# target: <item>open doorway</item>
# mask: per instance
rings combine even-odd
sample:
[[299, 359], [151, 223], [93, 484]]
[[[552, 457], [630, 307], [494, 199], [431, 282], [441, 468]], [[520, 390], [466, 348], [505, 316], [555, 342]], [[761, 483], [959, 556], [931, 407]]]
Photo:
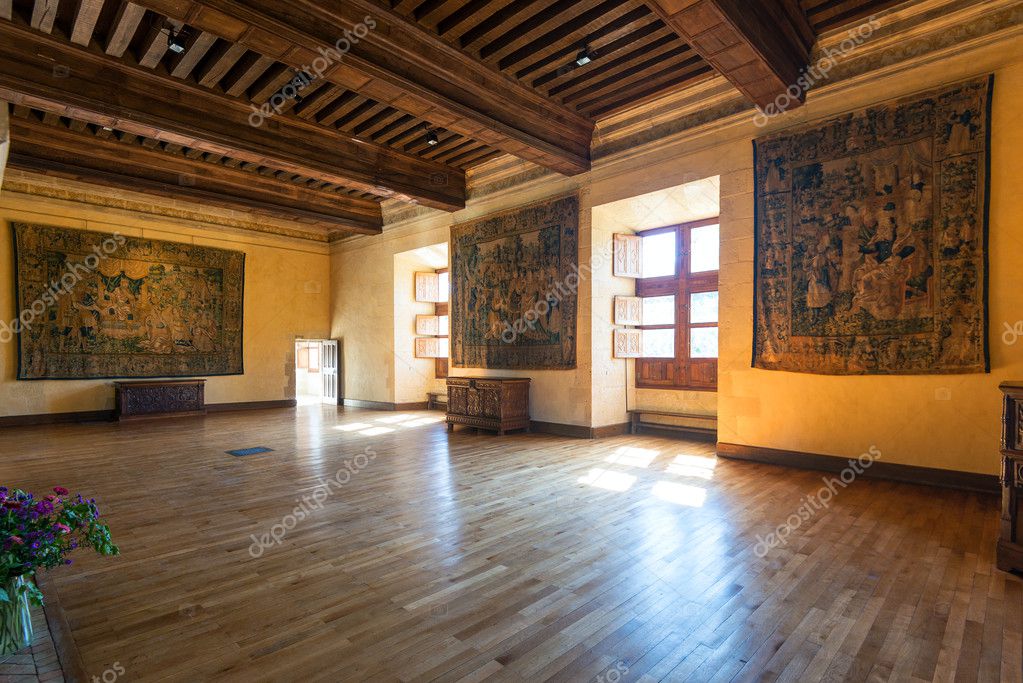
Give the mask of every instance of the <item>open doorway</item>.
[[338, 371], [338, 342], [334, 340], [297, 340], [295, 352], [296, 398], [299, 405], [322, 404], [338, 404]]

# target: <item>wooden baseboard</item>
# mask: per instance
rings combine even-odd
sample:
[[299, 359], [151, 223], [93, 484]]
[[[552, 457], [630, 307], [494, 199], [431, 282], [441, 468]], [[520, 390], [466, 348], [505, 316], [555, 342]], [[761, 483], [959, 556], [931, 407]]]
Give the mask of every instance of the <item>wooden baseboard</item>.
[[624, 423], [593, 428], [587, 426], [535, 421], [530, 422], [531, 430], [535, 432], [573, 438], [590, 439], [595, 439], [627, 434], [629, 433], [629, 423]]
[[[1000, 485], [998, 476], [892, 463], [877, 460], [860, 476], [901, 482], [995, 494], [1000, 493]], [[817, 454], [719, 442], [717, 446], [717, 455], [726, 458], [836, 473], [845, 470], [849, 465], [849, 459], [830, 455]]]
[[84, 664], [73, 637], [69, 622], [60, 602], [59, 592], [51, 580], [47, 578], [46, 571], [42, 570], [36, 574], [36, 582], [44, 596], [44, 613], [53, 643], [61, 666], [65, 681], [69, 683], [86, 683], [89, 679]]
[[717, 443], [717, 434], [715, 430], [649, 423], [641, 423], [634, 426], [632, 433], [686, 440], [692, 440], [710, 443]]
[[112, 421], [116, 419], [115, 410], [101, 410], [99, 411], [89, 411], [57, 413], [9, 416], [0, 417], [0, 428], [73, 423]]
[[[10, 416], [0, 417], [0, 428], [62, 424], [113, 421], [117, 419], [115, 410], [101, 410], [99, 411], [88, 411]], [[253, 410], [292, 408], [298, 404], [294, 398], [284, 400], [208, 404], [205, 409], [210, 413]]]
[[428, 410], [428, 401], [417, 402], [401, 403], [372, 401], [346, 398], [342, 403], [346, 407], [359, 408], [386, 411], [405, 411]]
[[591, 438], [597, 439], [625, 435], [629, 434], [631, 429], [630, 422], [608, 425], [598, 427], [591, 428]]
[[542, 421], [530, 420], [530, 430], [534, 432], [566, 437], [587, 439], [591, 438], [590, 433], [590, 428], [585, 426], [546, 422]]
[[1009, 542], [1003, 539], [999, 539], [996, 548], [996, 565], [999, 570], [1007, 572], [1023, 573], [1023, 549], [1017, 544]]
[[297, 399], [285, 399], [283, 400], [261, 401], [212, 404], [207, 404], [206, 407], [207, 412], [215, 413], [218, 412], [227, 412], [247, 410], [258, 410], [288, 408], [293, 408], [297, 406]]

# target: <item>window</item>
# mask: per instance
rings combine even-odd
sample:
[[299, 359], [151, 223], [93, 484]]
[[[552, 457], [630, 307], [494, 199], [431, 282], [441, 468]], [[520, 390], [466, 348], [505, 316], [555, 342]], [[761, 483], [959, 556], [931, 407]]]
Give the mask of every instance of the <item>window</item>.
[[441, 269], [431, 273], [416, 273], [416, 301], [434, 303], [434, 315], [420, 315], [416, 317], [416, 329], [415, 354], [417, 358], [435, 358], [435, 375], [439, 380], [448, 377], [449, 341], [449, 308], [450, 286], [448, 269]]
[[642, 303], [641, 352], [637, 364], [637, 387], [706, 390], [715, 390], [717, 385], [718, 315], [719, 226], [717, 218], [641, 232], [642, 277], [637, 280], [637, 295]]

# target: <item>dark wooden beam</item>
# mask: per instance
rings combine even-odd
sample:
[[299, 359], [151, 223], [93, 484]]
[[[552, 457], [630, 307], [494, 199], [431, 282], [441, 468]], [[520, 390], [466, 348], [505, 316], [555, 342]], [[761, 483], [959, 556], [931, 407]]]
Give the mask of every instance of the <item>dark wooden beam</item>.
[[106, 53], [119, 58], [125, 53], [133, 38], [144, 16], [146, 9], [134, 3], [122, 0], [107, 38]]
[[10, 112], [11, 106], [5, 101], [0, 101], [0, 192], [2, 190], [4, 175], [8, 159], [10, 146], [10, 135], [9, 130], [11, 117]]
[[80, 0], [74, 18], [71, 37], [71, 41], [82, 46], [88, 46], [105, 0]]
[[147, 149], [134, 143], [124, 143], [111, 139], [102, 140], [89, 132], [79, 132], [29, 119], [14, 119], [11, 123], [11, 167], [129, 191], [146, 192], [172, 198], [189, 198], [224, 207], [273, 216], [277, 218], [323, 227], [326, 231], [343, 230], [350, 233], [377, 234], [383, 229], [380, 205], [375, 202], [310, 189], [282, 180], [189, 158], [181, 154]]
[[593, 123], [584, 117], [526, 87], [453, 46], [413, 22], [371, 0], [325, 3], [314, 0], [245, 0], [140, 0], [148, 9], [195, 28], [209, 32], [297, 68], [309, 67], [321, 54], [319, 50], [333, 49], [338, 41], [354, 34], [362, 38], [348, 41], [352, 49], [323, 73], [328, 81], [505, 152], [568, 175], [589, 171]]
[[647, 4], [698, 53], [757, 106], [764, 109], [794, 85], [787, 109], [798, 107], [805, 100], [805, 92], [797, 85], [803, 69], [808, 66], [815, 36], [797, 0], [647, 0]]
[[47, 33], [51, 33], [56, 17], [60, 0], [34, 0], [33, 8], [31, 16], [31, 25], [38, 30]]
[[383, 197], [391, 197], [453, 212], [465, 206], [465, 172], [365, 141], [292, 116], [279, 116], [251, 126], [252, 105], [154, 70], [143, 70], [126, 62], [43, 35], [20, 23], [0, 21], [0, 99], [75, 119], [147, 137], [327, 181]]

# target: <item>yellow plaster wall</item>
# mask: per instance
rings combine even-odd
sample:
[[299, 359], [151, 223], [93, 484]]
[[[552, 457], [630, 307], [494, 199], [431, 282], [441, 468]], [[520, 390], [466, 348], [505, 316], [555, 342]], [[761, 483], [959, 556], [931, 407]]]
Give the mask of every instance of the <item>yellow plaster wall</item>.
[[[875, 445], [887, 462], [992, 474], [998, 471], [998, 437], [1000, 426], [1000, 381], [1023, 378], [1023, 339], [1010, 346], [1001, 341], [1005, 324], [1023, 320], [1023, 292], [1019, 284], [1019, 262], [1023, 249], [1023, 171], [1016, 157], [1023, 145], [1023, 44], [1018, 38], [1009, 43], [952, 57], [888, 77], [875, 76], [854, 87], [838, 89], [762, 129], [742, 120], [674, 145], [664, 145], [625, 160], [591, 184], [594, 205], [676, 183], [682, 169], [699, 176], [721, 176], [721, 342], [717, 407], [721, 442], [853, 457]], [[838, 377], [764, 371], [751, 369], [754, 205], [751, 139], [767, 132], [989, 72], [995, 72], [991, 176], [990, 256], [991, 374], [924, 376]]]
[[[294, 340], [299, 337], [322, 338], [329, 334], [330, 264], [326, 245], [252, 234], [191, 221], [180, 221], [124, 210], [0, 191], [0, 311], [7, 322], [16, 315], [15, 308], [11, 221], [27, 222], [197, 244], [246, 252], [244, 328], [245, 375], [208, 378], [206, 393], [207, 404], [294, 399]], [[0, 344], [0, 416], [104, 410], [114, 408], [114, 396], [111, 380], [17, 382], [17, 356], [16, 343]], [[203, 211], [200, 206], [190, 204], [189, 209]]]
[[[342, 339], [344, 350], [345, 398], [390, 403], [426, 400], [425, 392], [417, 399], [407, 393], [408, 384], [395, 376], [395, 368], [406, 368], [405, 346], [395, 344], [395, 255], [448, 241], [452, 225], [539, 200], [579, 190], [578, 179], [559, 178], [525, 190], [489, 197], [453, 214], [434, 212], [417, 219], [386, 227], [383, 235], [352, 240], [335, 248], [332, 257], [334, 288], [333, 305], [333, 334]], [[578, 425], [591, 425], [589, 302], [590, 282], [583, 278], [579, 287], [577, 369], [561, 371], [523, 371], [450, 368], [450, 375], [477, 377], [528, 377], [532, 379], [530, 400], [533, 420]], [[580, 195], [580, 254], [586, 254], [590, 248], [588, 195], [584, 190]]]
[[[592, 219], [596, 207], [717, 175], [720, 179], [721, 253], [721, 327], [719, 389], [717, 394], [646, 396], [629, 388], [629, 406], [647, 399], [719, 416], [719, 439], [724, 442], [852, 457], [875, 445], [887, 462], [983, 473], [998, 472], [999, 382], [1023, 377], [1023, 339], [1011, 347], [1001, 342], [1004, 324], [1023, 320], [1019, 262], [1023, 249], [1023, 169], [1016, 159], [1023, 146], [1023, 40], [1012, 38], [994, 44], [976, 45], [915, 66], [871, 74], [812, 95], [806, 106], [757, 129], [750, 114], [599, 162], [590, 173], [573, 179], [553, 178], [499, 194], [452, 216], [431, 216], [341, 248], [333, 257], [341, 287], [334, 301], [335, 333], [346, 338], [347, 360], [366, 368], [347, 372], [349, 396], [393, 402], [393, 386], [384, 381], [393, 366], [392, 322], [371, 309], [392, 293], [393, 254], [444, 239], [451, 223], [520, 205], [573, 188], [582, 196], [581, 254], [593, 256], [609, 246], [613, 227]], [[751, 369], [753, 282], [753, 138], [774, 131], [989, 72], [996, 74], [993, 120], [990, 252], [992, 373], [959, 376], [835, 377], [762, 371]], [[508, 373], [460, 370], [459, 374], [521, 374], [533, 376], [533, 419], [599, 427], [623, 421], [626, 391], [618, 363], [610, 360], [610, 334], [603, 321], [615, 293], [628, 293], [608, 275], [596, 275], [580, 287], [579, 367], [576, 371]]]

